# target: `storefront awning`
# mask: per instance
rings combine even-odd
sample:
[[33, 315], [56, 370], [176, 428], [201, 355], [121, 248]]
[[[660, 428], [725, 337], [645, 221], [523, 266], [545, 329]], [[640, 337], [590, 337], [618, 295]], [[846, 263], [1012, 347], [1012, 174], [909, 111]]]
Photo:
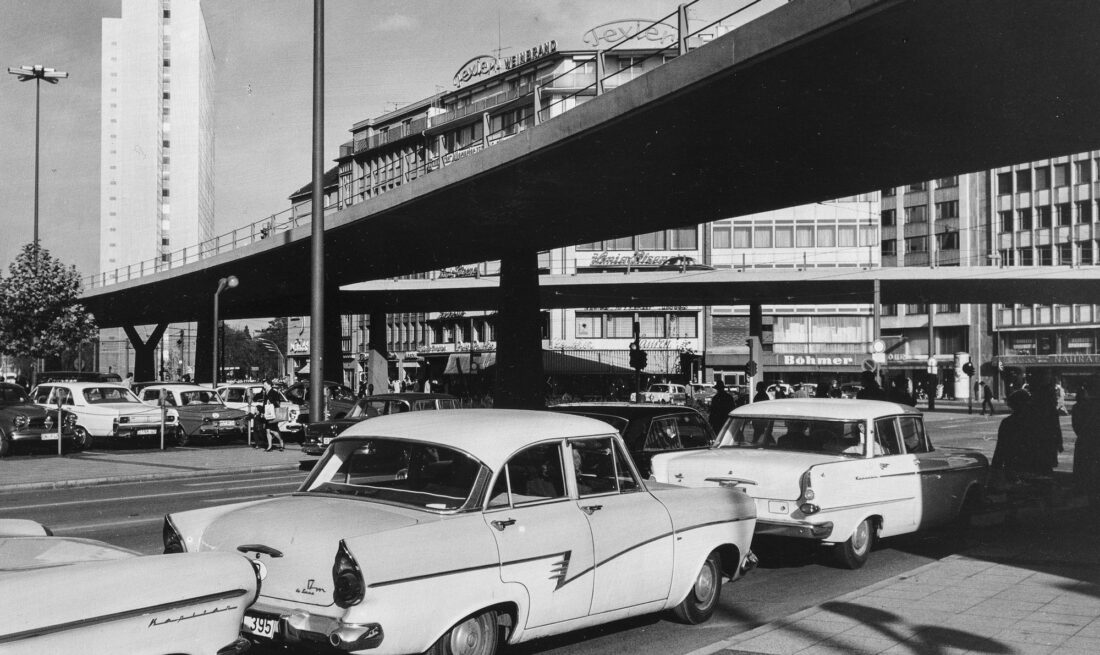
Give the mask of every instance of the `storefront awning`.
[[449, 354], [447, 364], [443, 375], [455, 375], [478, 374], [496, 363], [496, 352], [468, 353], [453, 353]]

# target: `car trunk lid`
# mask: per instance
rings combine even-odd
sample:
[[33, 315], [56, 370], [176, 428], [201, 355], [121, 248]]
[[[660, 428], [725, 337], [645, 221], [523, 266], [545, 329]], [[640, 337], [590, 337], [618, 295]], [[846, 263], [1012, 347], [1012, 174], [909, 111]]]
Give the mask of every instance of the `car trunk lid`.
[[703, 486], [715, 483], [707, 479], [736, 478], [755, 482], [744, 487], [747, 493], [755, 498], [797, 501], [801, 493], [800, 480], [802, 473], [814, 465], [837, 461], [836, 456], [784, 451], [757, 449], [722, 448], [689, 454], [674, 459], [668, 463], [668, 482], [689, 486]]

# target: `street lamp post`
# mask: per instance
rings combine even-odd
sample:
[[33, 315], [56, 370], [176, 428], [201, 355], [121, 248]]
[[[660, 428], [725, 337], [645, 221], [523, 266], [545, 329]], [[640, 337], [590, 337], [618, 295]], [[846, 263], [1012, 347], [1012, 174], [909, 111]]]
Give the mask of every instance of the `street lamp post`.
[[235, 276], [231, 275], [219, 280], [217, 289], [214, 295], [213, 314], [213, 355], [212, 388], [216, 388], [218, 380], [218, 356], [219, 296], [224, 290], [234, 288], [239, 285], [239, 279]]
[[265, 338], [257, 338], [256, 341], [266, 350], [275, 354], [279, 357], [280, 367], [280, 377], [286, 375], [286, 357], [276, 343], [269, 339]]
[[40, 84], [43, 79], [51, 84], [57, 84], [61, 78], [68, 78], [68, 73], [37, 65], [14, 68], [8, 68], [8, 73], [16, 76], [21, 83], [32, 79], [36, 80], [35, 126], [34, 207], [33, 248], [33, 265], [36, 275], [37, 270], [39, 243], [39, 183], [40, 103]]

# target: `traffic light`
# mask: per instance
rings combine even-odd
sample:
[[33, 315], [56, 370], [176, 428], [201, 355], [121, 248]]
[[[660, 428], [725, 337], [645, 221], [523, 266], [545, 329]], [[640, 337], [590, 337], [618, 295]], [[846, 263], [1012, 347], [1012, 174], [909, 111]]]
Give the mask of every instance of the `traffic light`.
[[629, 358], [631, 367], [639, 371], [643, 369], [647, 366], [647, 362], [648, 356], [646, 351], [639, 349], [635, 349], [631, 348]]
[[975, 368], [971, 362], [967, 362], [963, 364], [962, 369], [965, 374], [972, 377], [975, 373]]
[[744, 370], [745, 374], [749, 377], [753, 377], [757, 374], [758, 368], [757, 362], [753, 360], [749, 360], [744, 366]]

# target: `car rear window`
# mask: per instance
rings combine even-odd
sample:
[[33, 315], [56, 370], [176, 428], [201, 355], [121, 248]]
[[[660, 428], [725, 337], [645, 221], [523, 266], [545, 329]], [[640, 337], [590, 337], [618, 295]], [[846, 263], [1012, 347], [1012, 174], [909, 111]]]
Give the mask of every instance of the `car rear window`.
[[749, 448], [862, 456], [865, 449], [865, 430], [863, 422], [854, 420], [839, 420], [738, 416], [727, 424], [720, 439], [720, 448]]

